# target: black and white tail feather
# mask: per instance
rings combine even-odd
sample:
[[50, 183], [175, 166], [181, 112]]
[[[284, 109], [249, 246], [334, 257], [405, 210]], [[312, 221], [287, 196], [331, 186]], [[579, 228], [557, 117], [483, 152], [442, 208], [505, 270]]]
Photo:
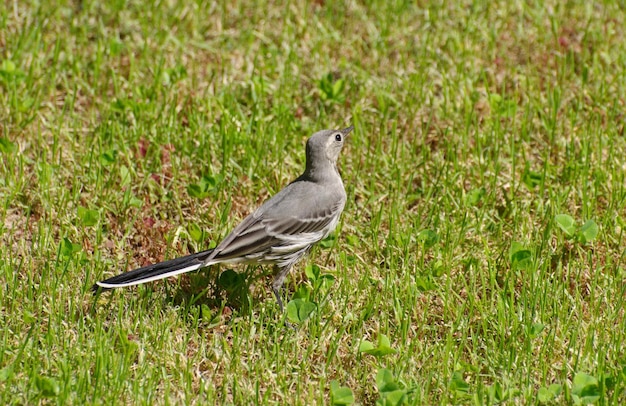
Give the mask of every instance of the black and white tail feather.
[[291, 267], [305, 255], [313, 245], [327, 236], [336, 228], [346, 200], [346, 193], [336, 164], [346, 136], [352, 131], [353, 127], [349, 127], [343, 130], [325, 130], [315, 133], [306, 143], [306, 168], [303, 174], [280, 191], [242, 221], [216, 248], [136, 269], [96, 283], [93, 287], [94, 291], [126, 287], [179, 275], [218, 263], [236, 263], [273, 264], [276, 268], [272, 288], [279, 306], [283, 310], [280, 290]]
[[204, 260], [214, 250], [208, 250], [197, 253], [154, 264], [149, 265], [126, 272], [96, 283], [92, 288], [95, 292], [100, 289], [108, 290], [116, 288], [127, 287], [158, 280], [197, 270], [201, 268]]

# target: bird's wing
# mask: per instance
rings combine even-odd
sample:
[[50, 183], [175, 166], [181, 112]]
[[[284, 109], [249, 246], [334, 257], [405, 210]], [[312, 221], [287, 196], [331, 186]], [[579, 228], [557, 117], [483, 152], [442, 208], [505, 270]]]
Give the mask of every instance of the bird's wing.
[[338, 201], [332, 204], [323, 206], [308, 204], [303, 201], [297, 215], [288, 214], [286, 210], [280, 210], [280, 204], [270, 210], [259, 210], [245, 218], [214, 250], [211, 261], [218, 262], [232, 260], [263, 260], [263, 256], [273, 251], [283, 251], [287, 252], [300, 250], [313, 244], [325, 237], [336, 225], [340, 214], [343, 209], [344, 201]]
[[[320, 234], [319, 239], [324, 238], [335, 226], [340, 214], [343, 209], [343, 201], [338, 201], [331, 205], [323, 206], [313, 205], [304, 210], [297, 216], [280, 216], [265, 220], [266, 227], [274, 234], [279, 235], [285, 239], [296, 238], [303, 234]], [[334, 227], [330, 228], [331, 224]]]

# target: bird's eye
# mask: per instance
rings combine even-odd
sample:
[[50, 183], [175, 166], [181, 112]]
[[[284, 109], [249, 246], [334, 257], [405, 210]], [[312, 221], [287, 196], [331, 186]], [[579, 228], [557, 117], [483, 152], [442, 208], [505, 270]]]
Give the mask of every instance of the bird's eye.
[[335, 140], [340, 142], [342, 139], [342, 135], [339, 133], [338, 132], [335, 136]]

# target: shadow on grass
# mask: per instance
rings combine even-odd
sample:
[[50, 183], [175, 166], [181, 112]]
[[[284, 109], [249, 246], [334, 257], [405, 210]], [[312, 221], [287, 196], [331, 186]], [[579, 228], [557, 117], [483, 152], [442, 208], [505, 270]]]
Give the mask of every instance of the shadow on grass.
[[[238, 272], [229, 268], [222, 270], [218, 264], [170, 280], [164, 280], [135, 287], [135, 292], [130, 293], [129, 301], [135, 303], [132, 307], [147, 309], [155, 309], [161, 306], [177, 307], [181, 318], [195, 326], [215, 326], [227, 324], [232, 317], [245, 318], [253, 316], [255, 308], [259, 308], [264, 301], [271, 300], [275, 310], [269, 312], [276, 315], [279, 311], [273, 296], [268, 294], [271, 290], [271, 282], [273, 271], [272, 267], [249, 266], [239, 267]], [[113, 299], [116, 293], [122, 293], [123, 289], [115, 289], [110, 292], [96, 292], [96, 299], [91, 302], [89, 313], [95, 314], [106, 308], [105, 314], [115, 315], [114, 308], [119, 307], [119, 302]], [[104, 301], [98, 299], [102, 294]]]
[[[267, 269], [256, 266], [248, 266], [238, 272], [229, 268], [222, 271], [218, 266], [208, 267], [200, 271], [183, 276], [182, 280], [172, 289], [173, 285], [168, 284], [166, 302], [179, 307], [186, 313], [196, 314], [200, 319], [213, 318], [217, 315], [235, 312], [240, 316], [250, 316], [254, 308], [261, 302], [267, 299], [266, 291], [271, 285], [268, 279], [272, 274], [272, 268]], [[209, 315], [203, 314], [208, 311]], [[259, 288], [255, 289], [258, 284]]]

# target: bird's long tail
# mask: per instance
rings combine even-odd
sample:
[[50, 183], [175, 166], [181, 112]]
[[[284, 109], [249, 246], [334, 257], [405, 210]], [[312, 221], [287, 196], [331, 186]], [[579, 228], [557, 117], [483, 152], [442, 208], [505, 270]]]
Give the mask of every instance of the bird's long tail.
[[213, 250], [211, 249], [166, 261], [135, 269], [96, 283], [92, 288], [95, 293], [101, 288], [105, 290], [136, 285], [169, 277], [196, 270], [202, 267], [205, 261], [210, 255]]

